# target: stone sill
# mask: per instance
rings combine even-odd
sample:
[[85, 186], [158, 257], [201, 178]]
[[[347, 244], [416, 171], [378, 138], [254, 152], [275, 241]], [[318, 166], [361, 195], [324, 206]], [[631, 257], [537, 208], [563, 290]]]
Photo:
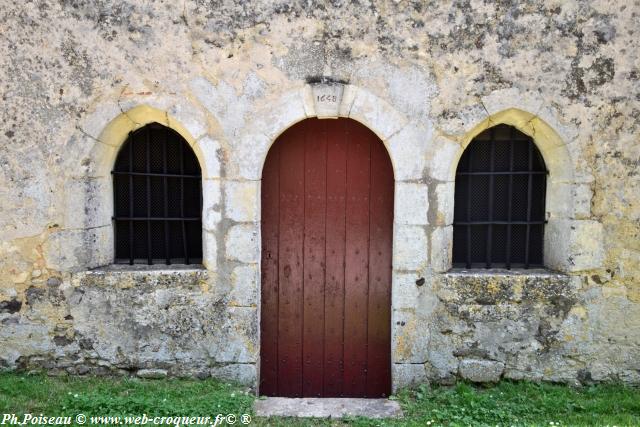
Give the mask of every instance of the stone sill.
[[72, 281], [81, 286], [113, 287], [118, 288], [146, 287], [189, 288], [199, 288], [209, 277], [208, 270], [201, 265], [184, 265], [180, 264], [170, 265], [152, 265], [136, 264], [132, 265], [124, 264], [114, 264], [72, 274]]
[[156, 264], [152, 265], [142, 264], [135, 264], [131, 265], [127, 264], [111, 264], [109, 265], [100, 267], [84, 272], [87, 273], [116, 273], [120, 272], [127, 273], [132, 273], [163, 272], [165, 273], [197, 271], [207, 271], [203, 265], [199, 264], [173, 264], [169, 265], [163, 264]]
[[513, 270], [499, 269], [480, 269], [476, 270], [458, 269], [453, 269], [448, 272], [435, 276], [433, 285], [441, 299], [464, 305], [479, 305], [530, 304], [540, 303], [547, 304], [553, 304], [573, 298], [574, 290], [572, 289], [570, 276], [545, 269], [517, 269]]
[[452, 269], [440, 275], [454, 278], [457, 277], [471, 277], [484, 278], [488, 277], [503, 278], [515, 277], [532, 278], [566, 278], [569, 276], [563, 273], [543, 268], [531, 269], [510, 269], [510, 270], [502, 268], [484, 269], [476, 269], [452, 268]]

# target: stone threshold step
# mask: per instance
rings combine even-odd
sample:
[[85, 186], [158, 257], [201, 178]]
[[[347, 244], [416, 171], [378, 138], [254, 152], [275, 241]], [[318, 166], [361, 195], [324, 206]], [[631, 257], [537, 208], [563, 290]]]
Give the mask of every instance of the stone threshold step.
[[255, 400], [254, 409], [256, 416], [265, 417], [285, 417], [341, 418], [351, 416], [360, 416], [370, 418], [403, 418], [403, 412], [398, 402], [386, 399], [346, 398], [298, 398], [268, 397], [268, 398]]

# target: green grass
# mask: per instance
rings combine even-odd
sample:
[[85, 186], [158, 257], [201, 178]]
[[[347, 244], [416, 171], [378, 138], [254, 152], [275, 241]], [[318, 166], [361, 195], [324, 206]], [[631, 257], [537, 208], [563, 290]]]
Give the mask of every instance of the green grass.
[[[440, 425], [455, 426], [536, 425], [541, 426], [564, 425], [640, 426], [640, 389], [619, 385], [602, 385], [580, 388], [575, 388], [559, 385], [506, 381], [491, 387], [477, 387], [462, 383], [454, 387], [421, 387], [416, 390], [404, 390], [394, 397], [401, 403], [406, 417], [401, 420], [387, 420], [349, 419], [340, 421], [284, 419], [280, 418], [262, 419], [253, 418], [252, 426], [429, 426]], [[187, 380], [183, 379], [149, 380], [88, 377], [84, 378], [52, 377], [11, 373], [0, 374], [0, 417], [5, 413], [23, 414], [28, 413], [56, 416], [81, 414], [91, 415], [212, 416], [219, 414], [235, 414], [252, 413], [251, 406], [254, 398], [246, 389], [214, 380]]]

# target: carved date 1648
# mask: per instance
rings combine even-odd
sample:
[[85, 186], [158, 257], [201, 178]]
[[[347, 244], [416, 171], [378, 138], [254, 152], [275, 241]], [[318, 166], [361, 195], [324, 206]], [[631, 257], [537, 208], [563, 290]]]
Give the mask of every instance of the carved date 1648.
[[326, 94], [324, 95], [318, 95], [317, 97], [317, 101], [319, 102], [332, 103], [336, 103], [337, 101], [337, 97], [336, 95], [332, 95]]

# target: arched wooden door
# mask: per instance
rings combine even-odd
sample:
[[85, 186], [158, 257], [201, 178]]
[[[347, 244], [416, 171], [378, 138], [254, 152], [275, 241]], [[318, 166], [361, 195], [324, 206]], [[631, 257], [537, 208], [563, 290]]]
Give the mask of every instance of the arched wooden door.
[[262, 180], [262, 264], [260, 393], [268, 396], [379, 397], [388, 396], [391, 389], [390, 361], [391, 283], [394, 178], [391, 162], [381, 141], [366, 127], [350, 119], [325, 120], [308, 119], [287, 130], [270, 149], [264, 166]]

